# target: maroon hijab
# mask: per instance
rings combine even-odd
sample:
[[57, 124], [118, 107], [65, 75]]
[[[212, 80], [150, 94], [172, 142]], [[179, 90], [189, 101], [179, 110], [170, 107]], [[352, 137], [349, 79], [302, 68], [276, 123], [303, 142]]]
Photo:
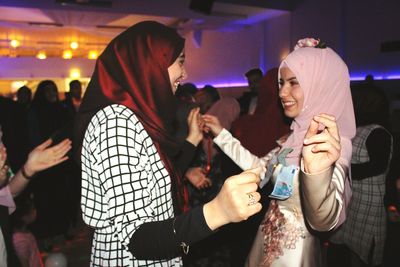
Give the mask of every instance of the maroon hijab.
[[267, 72], [260, 82], [260, 86], [256, 109], [253, 115], [244, 115], [238, 118], [232, 125], [232, 133], [242, 144], [246, 148], [252, 153], [260, 157], [264, 156], [277, 146], [276, 141], [281, 137], [289, 132], [289, 123], [285, 121], [278, 95], [278, 68], [273, 68]]
[[176, 111], [176, 99], [173, 94], [167, 68], [172, 65], [184, 48], [184, 39], [173, 29], [154, 21], [145, 21], [132, 26], [112, 40], [97, 60], [94, 72], [83, 99], [79, 111], [75, 127], [77, 149], [80, 158], [80, 150], [85, 130], [93, 115], [101, 109], [110, 104], [123, 104], [132, 110], [138, 118], [153, 141], [170, 175], [173, 184], [172, 188], [175, 198], [174, 204], [179, 211], [187, 211], [187, 194], [182, 181], [181, 176], [173, 165], [173, 159], [179, 151], [179, 147], [173, 136], [172, 122]]

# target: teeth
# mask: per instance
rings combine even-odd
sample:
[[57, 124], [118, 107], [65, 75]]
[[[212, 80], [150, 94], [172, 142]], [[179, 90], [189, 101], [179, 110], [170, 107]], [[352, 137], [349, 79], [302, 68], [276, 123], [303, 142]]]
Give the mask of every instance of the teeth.
[[283, 102], [283, 105], [286, 106], [290, 106], [295, 104], [295, 101], [286, 101], [288, 102]]

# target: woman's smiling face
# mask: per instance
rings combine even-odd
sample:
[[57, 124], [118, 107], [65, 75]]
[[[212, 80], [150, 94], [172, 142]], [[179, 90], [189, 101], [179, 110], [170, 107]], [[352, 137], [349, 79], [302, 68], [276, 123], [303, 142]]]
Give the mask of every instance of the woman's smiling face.
[[296, 77], [292, 71], [288, 67], [284, 67], [280, 69], [279, 92], [279, 96], [281, 100], [284, 110], [285, 115], [290, 118], [296, 118], [301, 112], [303, 108], [304, 102], [304, 94], [302, 89]]
[[168, 67], [168, 71], [172, 89], [174, 95], [181, 81], [185, 79], [188, 76], [184, 67], [185, 57], [183, 50], [178, 57], [172, 65]]

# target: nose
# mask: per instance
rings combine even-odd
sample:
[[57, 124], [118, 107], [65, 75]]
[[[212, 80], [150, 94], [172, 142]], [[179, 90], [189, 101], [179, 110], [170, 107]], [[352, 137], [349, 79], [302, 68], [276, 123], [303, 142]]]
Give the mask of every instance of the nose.
[[279, 90], [279, 97], [281, 97], [281, 98], [288, 95], [290, 90], [287, 86], [283, 85], [282, 86]]
[[187, 75], [188, 76], [186, 71], [184, 67], [182, 67], [182, 71], [181, 78], [182, 80], [187, 79]]

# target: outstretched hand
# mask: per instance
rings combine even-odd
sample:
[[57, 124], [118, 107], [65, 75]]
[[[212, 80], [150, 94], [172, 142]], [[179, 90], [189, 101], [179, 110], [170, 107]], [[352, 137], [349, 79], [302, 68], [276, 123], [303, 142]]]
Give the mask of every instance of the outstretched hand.
[[4, 185], [7, 181], [8, 177], [8, 170], [9, 166], [6, 163], [7, 155], [6, 150], [3, 144], [1, 142], [0, 147], [0, 187]]
[[68, 155], [67, 157], [66, 154], [71, 148], [71, 141], [68, 139], [62, 140], [59, 144], [49, 147], [52, 143], [52, 139], [48, 139], [43, 143], [39, 145], [35, 148], [29, 153], [27, 162], [25, 164], [25, 171], [29, 176], [33, 175], [37, 172], [41, 171], [56, 165], [68, 159]]
[[211, 132], [214, 136], [218, 136], [220, 132], [221, 132], [223, 128], [218, 118], [215, 116], [207, 114], [206, 114], [202, 116], [202, 117], [205, 123], [206, 131], [211, 131]]
[[[340, 138], [335, 116], [326, 114], [320, 114], [313, 117], [305, 137], [303, 145], [302, 154], [305, 172], [312, 174], [321, 172], [334, 164], [339, 159], [341, 150]], [[323, 124], [325, 127], [320, 133], [319, 128], [319, 124]]]

